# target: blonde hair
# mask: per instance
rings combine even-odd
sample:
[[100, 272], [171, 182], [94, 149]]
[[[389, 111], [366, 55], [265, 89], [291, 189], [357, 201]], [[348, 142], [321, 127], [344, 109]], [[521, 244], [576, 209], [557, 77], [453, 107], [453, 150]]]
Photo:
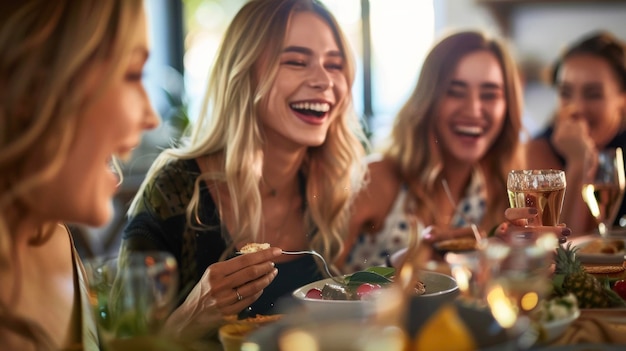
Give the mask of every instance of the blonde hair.
[[437, 108], [447, 91], [456, 67], [461, 59], [468, 54], [481, 50], [487, 50], [496, 56], [500, 64], [504, 78], [504, 89], [507, 109], [504, 124], [500, 134], [480, 163], [487, 176], [494, 179], [488, 181], [487, 218], [492, 219], [494, 223], [482, 223], [490, 225], [497, 223], [508, 205], [506, 191], [506, 176], [508, 171], [519, 166], [520, 158], [519, 139], [522, 128], [521, 121], [522, 100], [520, 80], [515, 62], [502, 42], [479, 31], [460, 31], [443, 37], [431, 50], [425, 60], [416, 86], [408, 100], [398, 113], [393, 126], [389, 144], [383, 151], [386, 157], [395, 161], [402, 178], [409, 184], [415, 197], [418, 217], [434, 224], [437, 207], [430, 196], [441, 179], [443, 167], [440, 150], [434, 139]]
[[[235, 226], [231, 234], [236, 242], [258, 238], [261, 225], [261, 198], [259, 187], [263, 158], [262, 147], [265, 141], [259, 126], [258, 110], [275, 80], [278, 68], [278, 58], [291, 15], [297, 11], [310, 11], [320, 16], [331, 28], [338, 46], [345, 58], [344, 73], [351, 87], [354, 78], [355, 67], [347, 42], [332, 14], [316, 0], [254, 0], [245, 4], [233, 19], [224, 35], [214, 63], [201, 113], [195, 125], [185, 133], [189, 136], [180, 147], [168, 149], [161, 153], [152, 166], [129, 210], [131, 215], [138, 210], [146, 184], [151, 182], [163, 166], [175, 159], [192, 159], [207, 155], [220, 169], [200, 175], [196, 181], [193, 197], [186, 211], [187, 225], [191, 225], [198, 209], [200, 180], [226, 183], [231, 199]], [[360, 161], [364, 153], [361, 142], [365, 140], [358, 121], [353, 112], [351, 95], [347, 94], [346, 98], [333, 110], [336, 117], [330, 127], [325, 142], [318, 147], [309, 148], [300, 170], [306, 178], [306, 221], [309, 231], [315, 227], [318, 231], [310, 245], [333, 261], [341, 248], [342, 238], [346, 233], [349, 201], [360, 186], [364, 168]], [[269, 69], [259, 78], [255, 79], [255, 66], [262, 56]]]
[[[79, 1], [61, 0], [25, 0], [0, 3], [0, 74], [0, 208], [0, 268], [13, 265], [12, 261], [15, 230], [23, 218], [28, 218], [31, 211], [25, 204], [25, 199], [33, 196], [32, 191], [54, 177], [65, 162], [77, 132], [77, 126], [84, 110], [106, 87], [109, 82], [123, 74], [124, 60], [129, 58], [132, 34], [137, 32], [138, 18], [143, 8], [143, 0], [83, 0]], [[1, 303], [0, 308], [0, 329], [6, 328], [44, 345], [49, 342], [44, 333], [31, 323], [11, 314], [10, 307]], [[109, 78], [99, 86], [99, 90], [88, 95], [85, 91], [85, 81], [94, 64], [101, 64], [109, 70], [102, 76]], [[11, 289], [19, 289], [19, 282]]]

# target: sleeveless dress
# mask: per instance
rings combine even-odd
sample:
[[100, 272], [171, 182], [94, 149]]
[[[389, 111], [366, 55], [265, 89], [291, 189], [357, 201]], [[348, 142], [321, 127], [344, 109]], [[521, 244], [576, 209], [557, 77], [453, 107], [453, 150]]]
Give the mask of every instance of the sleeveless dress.
[[[345, 269], [346, 273], [359, 271], [369, 267], [387, 265], [388, 260], [391, 255], [407, 246], [409, 234], [408, 218], [405, 212], [405, 206], [409, 193], [407, 185], [403, 184], [400, 188], [393, 205], [384, 222], [383, 227], [379, 232], [373, 234], [361, 233], [358, 237], [346, 261]], [[459, 202], [450, 224], [451, 228], [460, 228], [470, 225], [464, 220], [463, 215], [476, 223], [480, 223], [486, 211], [486, 188], [484, 175], [479, 168], [474, 168], [471, 179], [464, 196]]]
[[82, 338], [82, 350], [89, 351], [96, 351], [100, 350], [96, 321], [89, 298], [88, 281], [84, 267], [77, 251], [74, 245], [73, 239], [68, 228], [66, 227], [72, 246], [72, 257], [74, 262], [75, 274], [74, 280], [77, 285], [79, 290], [81, 314]]

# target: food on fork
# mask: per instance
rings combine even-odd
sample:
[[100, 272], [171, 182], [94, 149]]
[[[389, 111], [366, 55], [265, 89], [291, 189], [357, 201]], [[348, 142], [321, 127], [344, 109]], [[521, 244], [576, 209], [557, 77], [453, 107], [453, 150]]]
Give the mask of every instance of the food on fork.
[[263, 250], [270, 248], [270, 244], [268, 243], [248, 243], [242, 247], [239, 251], [240, 253], [245, 254], [257, 252]]

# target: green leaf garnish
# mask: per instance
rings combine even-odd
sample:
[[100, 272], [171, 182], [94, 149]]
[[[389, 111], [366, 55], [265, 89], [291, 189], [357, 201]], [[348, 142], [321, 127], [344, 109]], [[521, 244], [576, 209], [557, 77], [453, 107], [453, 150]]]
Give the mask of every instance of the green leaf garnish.
[[390, 283], [393, 281], [388, 278], [380, 274], [365, 270], [367, 271], [363, 271], [357, 272], [346, 278], [346, 284], [349, 289], [355, 289], [362, 284], [367, 283], [385, 285]]
[[395, 274], [395, 268], [392, 267], [374, 266], [366, 269], [365, 271], [376, 273], [383, 276], [387, 278], [392, 278]]

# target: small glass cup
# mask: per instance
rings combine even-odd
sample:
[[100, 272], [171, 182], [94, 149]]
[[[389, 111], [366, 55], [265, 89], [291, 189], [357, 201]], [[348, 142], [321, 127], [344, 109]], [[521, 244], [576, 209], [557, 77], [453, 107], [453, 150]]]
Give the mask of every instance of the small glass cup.
[[535, 207], [538, 211], [538, 215], [534, 218], [528, 220], [528, 226], [557, 226], [560, 222], [560, 218], [566, 186], [565, 172], [561, 170], [546, 169], [544, 170], [513, 170], [509, 172], [507, 182], [507, 188], [510, 205], [512, 208], [527, 207]]
[[550, 277], [550, 266], [554, 248], [557, 244], [556, 236], [551, 231], [542, 233], [528, 233], [535, 239], [530, 240], [525, 237], [513, 237], [510, 241], [493, 240], [487, 248], [486, 255], [492, 257], [489, 264], [490, 278], [486, 288], [486, 294], [485, 298], [494, 317], [502, 327], [510, 331], [514, 334], [518, 334], [528, 328], [530, 324], [530, 314], [551, 291]]
[[449, 252], [445, 254], [444, 258], [450, 267], [451, 274], [455, 279], [459, 288], [463, 301], [471, 305], [482, 307], [486, 306], [484, 301], [485, 293], [485, 288], [489, 278], [488, 266], [486, 260], [485, 252], [481, 250], [463, 252]]
[[136, 252], [125, 254], [123, 258], [113, 257], [100, 257], [84, 261], [84, 265], [87, 276], [91, 303], [96, 318], [99, 335], [105, 348], [115, 340], [152, 336], [157, 334], [173, 308], [178, 287], [178, 273], [176, 259], [168, 252]]

